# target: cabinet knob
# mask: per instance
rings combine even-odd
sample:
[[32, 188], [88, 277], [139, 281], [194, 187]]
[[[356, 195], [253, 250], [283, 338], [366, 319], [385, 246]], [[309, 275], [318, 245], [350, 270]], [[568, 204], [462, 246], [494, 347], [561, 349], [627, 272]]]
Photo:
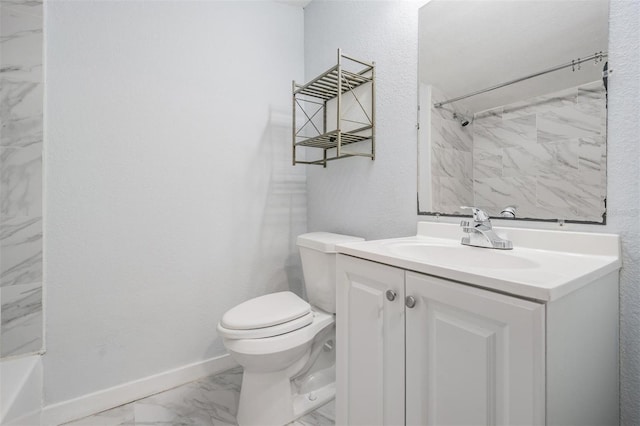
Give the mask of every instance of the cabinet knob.
[[408, 308], [414, 308], [416, 304], [416, 300], [413, 296], [409, 296], [405, 298], [405, 303]]
[[390, 301], [394, 301], [397, 295], [397, 294], [395, 291], [391, 290], [387, 290], [385, 294], [386, 294], [386, 298]]

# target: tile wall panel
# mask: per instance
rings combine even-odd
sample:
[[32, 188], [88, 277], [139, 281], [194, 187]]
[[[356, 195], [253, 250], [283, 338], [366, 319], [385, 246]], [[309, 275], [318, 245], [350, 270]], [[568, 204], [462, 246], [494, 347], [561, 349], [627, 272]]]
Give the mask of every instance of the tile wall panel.
[[[518, 217], [596, 222], [602, 222], [605, 209], [606, 185], [606, 96], [602, 81], [572, 88], [476, 113], [471, 124], [464, 127], [452, 116], [456, 106], [447, 105], [443, 108], [431, 108], [430, 142], [432, 211], [448, 214], [459, 214], [461, 205], [477, 205], [497, 216], [505, 206], [516, 205]], [[432, 103], [445, 100], [446, 96], [435, 87], [431, 87]]]
[[0, 241], [0, 357], [13, 356], [36, 352], [42, 350], [42, 157], [43, 135], [43, 80], [42, 75], [43, 35], [42, 0], [0, 0]]
[[[450, 214], [464, 214], [460, 206], [472, 204], [473, 198], [473, 135], [470, 126], [462, 127], [458, 120], [454, 119], [452, 111], [447, 108], [431, 108], [431, 135], [430, 139], [431, 147], [431, 177], [432, 211]], [[432, 103], [445, 100], [446, 96], [436, 88], [432, 86]]]
[[473, 154], [474, 204], [486, 209], [495, 216], [507, 205], [516, 205], [518, 217], [598, 222], [602, 222], [605, 211], [606, 183], [606, 101], [604, 85], [600, 82], [595, 82], [586, 85], [492, 109], [475, 115], [473, 125]]

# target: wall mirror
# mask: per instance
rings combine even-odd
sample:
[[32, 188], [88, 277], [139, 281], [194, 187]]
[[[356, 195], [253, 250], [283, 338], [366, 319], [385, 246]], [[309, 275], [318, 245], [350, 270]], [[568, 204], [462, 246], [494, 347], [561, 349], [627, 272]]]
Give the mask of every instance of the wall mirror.
[[418, 159], [418, 214], [469, 215], [459, 207], [473, 205], [483, 208], [493, 217], [499, 217], [506, 207], [514, 207], [517, 219], [597, 223], [604, 224], [606, 215], [606, 151], [608, 15], [608, 0], [563, 1], [527, 0], [510, 2], [493, 0], [477, 1], [432, 0], [419, 10], [419, 124]]

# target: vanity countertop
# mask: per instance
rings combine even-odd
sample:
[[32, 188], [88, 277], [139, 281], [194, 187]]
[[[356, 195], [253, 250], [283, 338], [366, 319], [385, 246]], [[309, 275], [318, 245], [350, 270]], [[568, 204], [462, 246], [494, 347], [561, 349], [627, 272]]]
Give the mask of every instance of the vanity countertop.
[[608, 234], [493, 227], [497, 234], [513, 242], [514, 250], [499, 250], [460, 245], [460, 239], [464, 235], [459, 225], [431, 222], [419, 222], [417, 236], [367, 241], [337, 245], [336, 250], [340, 253], [397, 267], [536, 300], [553, 301], [621, 267], [619, 235]]

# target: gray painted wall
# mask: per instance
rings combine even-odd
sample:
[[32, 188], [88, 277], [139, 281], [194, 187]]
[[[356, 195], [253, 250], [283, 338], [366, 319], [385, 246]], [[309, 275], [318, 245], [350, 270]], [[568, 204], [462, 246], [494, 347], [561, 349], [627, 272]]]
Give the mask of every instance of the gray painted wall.
[[280, 142], [289, 138], [291, 78], [303, 78], [303, 9], [275, 2], [245, 2], [47, 1], [45, 23], [47, 47], [45, 179], [46, 327], [47, 351], [44, 357], [44, 401], [47, 406], [221, 355], [226, 351], [214, 328], [225, 311], [249, 298], [281, 290], [301, 290], [302, 278], [294, 238], [306, 229], [305, 169], [291, 167], [288, 146]]

